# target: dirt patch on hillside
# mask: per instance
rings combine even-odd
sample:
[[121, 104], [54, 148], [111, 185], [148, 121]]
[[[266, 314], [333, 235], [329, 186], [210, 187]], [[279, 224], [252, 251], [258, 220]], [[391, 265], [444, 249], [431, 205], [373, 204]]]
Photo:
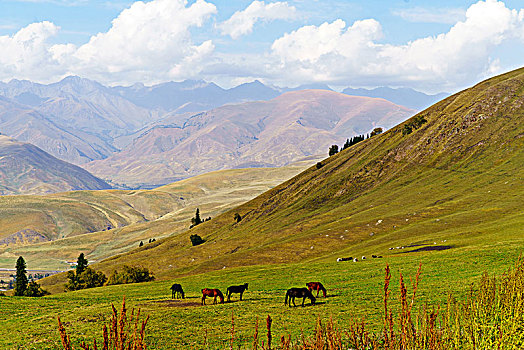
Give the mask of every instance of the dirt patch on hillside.
[[162, 307], [172, 307], [179, 308], [192, 307], [196, 307], [201, 305], [201, 303], [196, 301], [190, 301], [186, 299], [182, 299], [184, 300], [160, 300], [149, 303], [149, 305], [153, 304], [154, 305]]

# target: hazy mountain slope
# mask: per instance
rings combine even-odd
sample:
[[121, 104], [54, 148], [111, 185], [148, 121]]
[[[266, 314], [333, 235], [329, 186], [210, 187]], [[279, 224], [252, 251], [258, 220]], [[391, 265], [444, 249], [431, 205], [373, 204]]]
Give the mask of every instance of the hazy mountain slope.
[[440, 100], [450, 95], [446, 93], [441, 93], [430, 95], [408, 88], [399, 88], [379, 87], [374, 89], [368, 89], [358, 88], [360, 89], [347, 88], [342, 91], [345, 94], [356, 96], [363, 96], [379, 98], [383, 98], [394, 103], [418, 110], [422, 110], [430, 106]]
[[[3, 113], [10, 118], [3, 118], [5, 123], [9, 123], [11, 128], [1, 130], [8, 135], [36, 144], [49, 153], [59, 158], [77, 164], [81, 164], [96, 159], [103, 159], [118, 149], [112, 144], [115, 137], [128, 134], [153, 121], [158, 117], [157, 113], [135, 105], [129, 101], [113, 93], [112, 90], [94, 81], [77, 77], [68, 77], [59, 82], [47, 85], [15, 80], [0, 84], [0, 95], [28, 105], [2, 105]], [[61, 129], [55, 134], [48, 132], [42, 132], [38, 125], [26, 122], [27, 114], [38, 115], [37, 119], [44, 120], [46, 124], [52, 123], [55, 129]], [[64, 143], [64, 133], [68, 134]]]
[[[324, 161], [322, 168], [313, 167], [251, 201], [189, 231], [160, 241], [154, 248], [137, 250], [102, 262], [99, 267], [106, 270], [124, 264], [143, 264], [153, 270], [159, 278], [242, 265], [303, 261], [318, 258], [334, 259], [339, 256], [402, 254], [424, 250], [455, 249], [459, 251], [496, 248], [498, 244], [522, 246], [524, 176], [524, 68], [491, 79], [441, 101], [418, 115], [428, 121], [405, 136], [402, 131], [414, 122], [415, 117], [383, 134], [360, 143]], [[188, 244], [190, 234], [199, 234], [207, 241], [194, 248]], [[238, 224], [232, 218], [237, 211], [244, 219]], [[402, 245], [402, 250], [389, 250]], [[167, 269], [168, 261], [174, 268]]]
[[281, 166], [308, 157], [326, 153], [330, 145], [335, 143], [342, 144], [346, 138], [369, 131], [377, 126], [388, 128], [407, 118], [413, 111], [384, 100], [361, 97], [353, 97], [330, 91], [318, 90], [304, 90], [284, 94], [270, 101], [251, 102], [238, 105], [227, 105], [207, 112], [196, 114], [184, 122], [172, 123], [167, 118], [165, 124], [157, 123], [151, 129], [146, 130], [121, 152], [107, 159], [86, 164], [85, 168], [97, 175], [116, 183], [123, 183], [133, 186], [148, 186], [167, 183], [179, 179], [213, 170], [229, 168], [261, 166]]
[[10, 267], [20, 254], [30, 260], [33, 267], [41, 269], [67, 269], [66, 260], [75, 260], [80, 252], [87, 254], [90, 260], [99, 260], [136, 248], [140, 241], [146, 243], [152, 238], [158, 238], [186, 231], [198, 206], [204, 217], [214, 217], [253, 198], [304, 170], [310, 162], [279, 168], [266, 168], [227, 170], [209, 173], [161, 187], [154, 190], [140, 191], [121, 191], [117, 190], [68, 192], [42, 196], [18, 196], [0, 197], [0, 267]]
[[77, 131], [72, 131], [63, 126], [59, 126], [53, 121], [29, 106], [25, 106], [6, 98], [0, 96], [0, 128], [1, 132], [14, 138], [20, 141], [29, 142], [45, 150], [51, 150], [53, 155], [63, 160], [65, 159], [75, 163], [82, 163], [89, 159], [101, 159], [116, 150], [104, 140], [96, 136]]
[[37, 194], [72, 190], [95, 189], [107, 189], [111, 187], [108, 184], [92, 175], [83, 169], [58, 159], [50, 155], [39, 148], [30, 144], [19, 142], [7, 136], [0, 135], [0, 193], [4, 195], [21, 193], [30, 194]]
[[229, 89], [224, 89], [213, 83], [208, 83], [204, 81], [197, 81], [188, 80], [181, 82], [169, 82], [151, 86], [145, 86], [139, 83], [129, 87], [124, 87], [120, 86], [112, 88], [113, 91], [139, 106], [150, 109], [161, 109], [165, 111], [176, 111], [177, 113], [192, 112], [197, 112], [212, 109], [230, 103], [237, 103], [256, 100], [267, 100], [275, 97], [279, 95], [279, 91], [266, 86], [258, 81], [242, 84], [236, 87]]

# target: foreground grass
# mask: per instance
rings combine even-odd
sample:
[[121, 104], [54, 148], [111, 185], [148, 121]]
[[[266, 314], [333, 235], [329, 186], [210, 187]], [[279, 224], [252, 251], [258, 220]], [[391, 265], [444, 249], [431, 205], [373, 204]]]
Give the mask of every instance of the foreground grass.
[[[423, 266], [417, 301], [419, 306], [426, 302], [432, 305], [445, 303], [449, 291], [459, 298], [464, 298], [469, 284], [478, 281], [485, 270], [491, 275], [499, 275], [513, 265], [521, 251], [522, 245], [508, 245], [496, 249], [490, 248], [474, 250], [452, 249], [446, 251], [417, 253], [367, 260], [359, 263], [311, 262], [289, 265], [260, 266], [231, 269], [180, 278], [175, 281], [183, 285], [188, 298], [182, 301], [171, 301], [169, 288], [173, 280], [150, 283], [107, 287], [50, 296], [38, 299], [9, 297], [1, 298], [3, 316], [0, 322], [0, 347], [8, 349], [60, 349], [56, 317], [58, 314], [75, 344], [84, 341], [92, 344], [94, 338], [101, 339], [102, 327], [110, 318], [111, 302], [118, 306], [125, 295], [128, 307], [140, 308], [143, 314], [150, 315], [145, 339], [149, 349], [206, 348], [205, 343], [211, 348], [229, 348], [232, 316], [235, 324], [234, 348], [252, 343], [255, 321], [259, 319], [261, 340], [267, 315], [273, 318], [273, 334], [275, 341], [282, 336], [290, 334], [295, 340], [301, 333], [312, 334], [318, 317], [325, 319], [332, 315], [342, 329], [348, 327], [351, 320], [363, 318], [372, 330], [382, 330], [382, 299], [385, 264], [390, 264], [393, 277], [391, 282], [392, 300], [398, 300], [399, 270], [406, 276], [414, 276], [420, 262]], [[328, 289], [328, 299], [319, 298], [316, 306], [290, 308], [283, 305], [285, 291], [291, 286], [302, 286], [313, 280], [321, 280]], [[242, 303], [234, 294], [233, 302], [219, 305], [200, 306], [200, 289], [207, 287], [225, 290], [227, 285], [249, 282], [249, 288]]]

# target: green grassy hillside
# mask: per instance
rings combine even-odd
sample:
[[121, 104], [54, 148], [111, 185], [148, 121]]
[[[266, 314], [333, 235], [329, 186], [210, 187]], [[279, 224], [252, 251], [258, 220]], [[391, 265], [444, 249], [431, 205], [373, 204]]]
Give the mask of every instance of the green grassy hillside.
[[0, 197], [0, 268], [13, 268], [17, 257], [23, 255], [30, 264], [30, 268], [60, 270], [69, 268], [65, 260], [75, 261], [80, 252], [84, 252], [91, 261], [97, 261], [113, 255], [131, 250], [142, 240], [146, 243], [152, 238], [156, 239], [187, 230], [197, 206], [201, 209], [202, 215], [214, 217], [227, 210], [245, 202], [275, 186], [305, 169], [312, 161], [305, 161], [287, 167], [275, 168], [238, 169], [214, 172], [188, 179], [152, 190], [124, 191], [117, 190], [68, 192], [43, 196], [8, 196]]
[[[324, 161], [320, 169], [313, 167], [268, 192], [185, 233], [171, 236], [146, 249], [137, 249], [129, 253], [111, 258], [99, 264], [99, 268], [108, 271], [122, 264], [139, 264], [149, 267], [160, 279], [238, 266], [320, 260], [331, 261], [339, 256], [386, 255], [404, 255], [417, 251], [449, 250], [455, 253], [496, 249], [501, 246], [520, 247], [524, 242], [523, 227], [524, 169], [524, 68], [488, 80], [444, 100], [387, 132], [360, 143]], [[421, 116], [428, 121], [405, 136], [401, 131]], [[197, 247], [189, 246], [189, 234], [200, 234], [207, 242]], [[239, 224], [234, 221], [233, 215], [238, 212], [244, 218]]]

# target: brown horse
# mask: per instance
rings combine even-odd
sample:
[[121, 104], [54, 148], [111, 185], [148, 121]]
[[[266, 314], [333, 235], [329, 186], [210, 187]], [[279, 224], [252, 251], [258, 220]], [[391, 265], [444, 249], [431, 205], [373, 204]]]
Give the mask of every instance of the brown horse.
[[321, 282], [309, 282], [305, 284], [308, 287], [309, 291], [313, 291], [315, 290], [317, 291], [317, 295], [316, 295], [318, 298], [319, 291], [322, 291], [324, 297], [327, 297], [326, 290], [322, 284]]
[[213, 304], [216, 304], [217, 302], [217, 297], [221, 298], [220, 299], [220, 303], [224, 304], [224, 297], [222, 293], [219, 289], [210, 289], [206, 288], [202, 289], [202, 295], [203, 293], [201, 304], [206, 306], [205, 301], [206, 296], [213, 297], [214, 297]]

